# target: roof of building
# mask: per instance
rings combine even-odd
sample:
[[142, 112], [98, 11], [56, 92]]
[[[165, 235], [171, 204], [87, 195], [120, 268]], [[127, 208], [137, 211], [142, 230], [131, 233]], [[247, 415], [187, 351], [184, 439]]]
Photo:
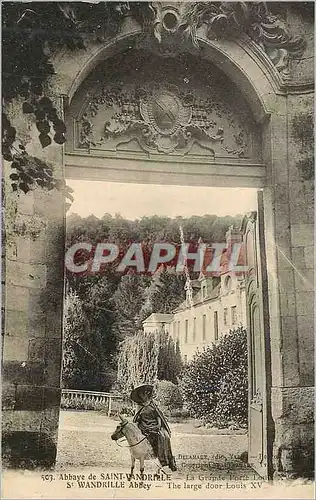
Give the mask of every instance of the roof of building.
[[[220, 293], [221, 284], [219, 282], [202, 300], [202, 290], [199, 290], [193, 297], [193, 306], [197, 305], [201, 303], [204, 303], [208, 301], [213, 300], [219, 297]], [[187, 301], [185, 300], [173, 311], [176, 312], [181, 311], [188, 308]]]
[[[215, 255], [213, 247], [208, 245], [205, 251], [202, 268], [199, 276], [198, 281], [202, 281], [203, 277], [214, 276], [219, 276], [226, 273], [228, 269], [233, 250], [233, 245], [237, 244], [241, 245], [238, 252], [237, 262], [235, 262], [235, 265], [240, 266], [244, 266], [246, 261], [244, 244], [242, 242], [242, 234], [240, 229], [231, 226], [228, 230], [226, 234], [226, 248], [223, 248], [220, 259], [220, 264], [219, 269], [207, 271], [208, 267], [212, 265]], [[242, 275], [243, 273], [239, 271], [237, 274]], [[201, 238], [198, 243], [203, 243]], [[215, 264], [215, 269], [217, 266]]]
[[158, 323], [170, 323], [173, 319], [173, 314], [153, 313], [150, 316], [143, 321], [143, 324], [148, 322], [149, 323], [157, 322]]

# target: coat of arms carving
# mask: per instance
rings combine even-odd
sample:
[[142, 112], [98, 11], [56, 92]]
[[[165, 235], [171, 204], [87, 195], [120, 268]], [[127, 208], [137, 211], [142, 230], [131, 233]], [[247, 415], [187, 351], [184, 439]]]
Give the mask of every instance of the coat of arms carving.
[[86, 85], [82, 95], [85, 104], [80, 104], [80, 95], [73, 108], [77, 111], [72, 115], [77, 122], [74, 146], [87, 149], [92, 153], [96, 151], [122, 152], [126, 155], [137, 153], [177, 155], [189, 155], [197, 159], [208, 156], [208, 160], [223, 158], [236, 158], [245, 161], [250, 158], [260, 159], [260, 138], [247, 101], [234, 85], [230, 84], [225, 74], [209, 62], [202, 59], [197, 63], [194, 57], [188, 54], [174, 58], [151, 57], [146, 51], [136, 51], [132, 54], [125, 54], [101, 66]]
[[[152, 88], [138, 88], [131, 92], [124, 92], [119, 89], [105, 90], [90, 106], [90, 112], [101, 104], [106, 103], [110, 104], [113, 111], [111, 116], [104, 126], [104, 135], [98, 140], [93, 136], [92, 125], [87, 119], [86, 114], [81, 122], [81, 145], [86, 146], [96, 145], [105, 142], [111, 138], [115, 138], [118, 144], [129, 142], [133, 138], [137, 140], [142, 148], [148, 152], [156, 152], [168, 154], [175, 152], [185, 153], [190, 150], [194, 142], [198, 142], [206, 148], [212, 150], [215, 143], [224, 143], [224, 129], [217, 124], [211, 117], [206, 102], [204, 109], [196, 103], [193, 94], [181, 92], [175, 85], [157, 85]], [[232, 151], [239, 156], [243, 155], [242, 148]], [[82, 133], [88, 130], [88, 134]]]

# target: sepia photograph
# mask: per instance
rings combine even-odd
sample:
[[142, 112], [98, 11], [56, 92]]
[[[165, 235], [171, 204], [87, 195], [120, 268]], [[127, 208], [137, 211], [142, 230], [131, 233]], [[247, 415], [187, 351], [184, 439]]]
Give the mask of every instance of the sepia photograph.
[[16, 499], [261, 498], [314, 498], [314, 1], [201, 2], [85, 1], [2, 1], [2, 267], [2, 348], [2, 499]]

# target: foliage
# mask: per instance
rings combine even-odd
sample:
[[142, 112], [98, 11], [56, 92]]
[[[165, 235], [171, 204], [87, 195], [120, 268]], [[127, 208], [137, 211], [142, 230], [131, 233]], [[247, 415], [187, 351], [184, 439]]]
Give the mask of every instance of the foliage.
[[171, 410], [170, 411], [168, 415], [168, 421], [171, 423], [179, 423], [190, 418], [190, 413], [187, 409], [183, 408], [179, 409], [175, 409]]
[[[27, 99], [34, 99], [43, 94], [45, 85], [49, 77], [55, 73], [50, 57], [56, 49], [65, 48], [72, 50], [84, 48], [86, 34], [100, 42], [105, 38], [116, 34], [120, 29], [122, 21], [131, 8], [137, 13], [139, 9], [138, 3], [130, 7], [129, 2], [100, 2], [96, 3], [74, 2], [52, 2], [48, 3], [36, 2], [25, 3], [19, 2], [6, 2], [2, 7], [2, 21], [3, 27], [2, 36], [3, 84], [3, 94], [5, 99], [9, 100], [20, 95]], [[27, 106], [28, 112], [32, 112]]]
[[172, 313], [177, 306], [185, 299], [185, 292], [184, 288], [185, 284], [185, 277], [183, 274], [179, 275], [167, 268], [164, 268], [152, 278], [150, 285], [147, 291], [147, 318], [152, 312], [157, 313]]
[[176, 345], [172, 338], [166, 331], [161, 331], [156, 334], [159, 347], [158, 361], [157, 376], [158, 380], [163, 380], [170, 381], [175, 384], [179, 383], [178, 382], [178, 378], [182, 370], [182, 363], [181, 356], [179, 348], [179, 341]]
[[197, 243], [200, 237], [206, 243], [220, 242], [225, 241], [225, 234], [230, 226], [239, 226], [242, 219], [242, 215], [219, 217], [215, 215], [194, 216], [186, 218], [182, 217], [171, 218], [169, 217], [148, 216], [132, 221], [124, 218], [119, 214], [112, 215], [107, 213], [100, 219], [92, 215], [84, 218], [76, 214], [72, 214], [67, 219], [67, 224], [66, 247], [68, 248], [75, 243], [82, 241], [89, 241], [94, 244], [100, 242], [109, 241], [123, 246], [128, 245], [131, 241], [136, 242], [143, 242], [149, 245], [158, 242], [166, 242], [180, 245], [180, 235], [179, 230], [180, 224], [182, 225], [186, 242], [192, 242]]
[[132, 406], [132, 403], [131, 400], [129, 405], [121, 405], [119, 409], [115, 414], [116, 416], [123, 415], [127, 417], [133, 417], [135, 414], [135, 407]]
[[54, 74], [54, 68], [50, 56], [58, 49], [65, 48], [72, 50], [85, 48], [87, 35], [91, 39], [100, 43], [106, 38], [113, 36], [120, 31], [123, 20], [130, 12], [143, 23], [151, 11], [148, 5], [143, 6], [138, 2], [113, 2], [101, 1], [96, 3], [80, 2], [25, 2], [7, 2], [2, 5], [2, 41], [3, 81], [2, 90], [5, 101], [21, 96], [32, 101], [25, 105], [25, 112], [32, 113], [36, 111], [32, 108], [38, 96], [44, 95], [46, 81]]
[[[49, 25], [51, 21], [47, 15], [47, 5], [41, 8], [41, 14], [35, 11], [37, 4], [32, 2], [32, 8], [26, 8], [31, 5], [15, 2], [9, 2], [2, 5], [2, 47], [3, 73], [2, 88], [4, 103], [6, 104], [14, 98], [23, 98], [22, 112], [27, 115], [32, 115], [36, 122], [36, 126], [39, 132], [39, 139], [43, 148], [51, 144], [52, 140], [48, 133], [53, 132], [53, 140], [58, 144], [64, 144], [66, 128], [64, 123], [58, 116], [52, 100], [45, 96], [45, 85], [48, 79], [55, 72], [45, 49], [46, 43], [51, 36], [52, 31]], [[14, 171], [11, 175], [13, 191], [19, 190], [26, 193], [36, 184], [49, 190], [66, 188], [66, 184], [53, 177], [53, 168], [42, 161], [29, 155], [25, 149], [25, 145], [18, 141], [16, 130], [5, 111], [2, 115], [2, 153], [5, 160], [11, 162], [11, 167]], [[69, 188], [65, 190], [65, 195], [72, 200]]]
[[[105, 267], [99, 275], [88, 274], [84, 275], [67, 274], [67, 288], [75, 291], [81, 301], [83, 313], [101, 347], [98, 354], [100, 366], [100, 386], [105, 390], [110, 390], [116, 377], [118, 358], [118, 344], [128, 336], [134, 336], [135, 331], [142, 328], [141, 322], [153, 312], [171, 312], [184, 300], [184, 276], [170, 272], [170, 269], [164, 269], [153, 277], [132, 274], [129, 270], [127, 275], [122, 276], [117, 273], [114, 265]], [[114, 241], [120, 245], [128, 245], [130, 241], [155, 241], [168, 235], [171, 241], [180, 243], [178, 219], [173, 219], [166, 217], [144, 217], [135, 221], [130, 221], [117, 214], [113, 216], [107, 213], [100, 219], [94, 216], [82, 218], [75, 214], [67, 217], [67, 229], [66, 244], [67, 248], [80, 241], [89, 241], [93, 244], [106, 241]], [[193, 236], [193, 229], [195, 224], [195, 237], [201, 232], [208, 235], [206, 242], [214, 242], [213, 227], [216, 235], [225, 236], [229, 224], [238, 223], [239, 217], [222, 218], [212, 215], [212, 216], [181, 218], [181, 224], [188, 229], [189, 233], [185, 233], [186, 238]], [[181, 359], [178, 345], [169, 340], [170, 346], [161, 341], [160, 346], [158, 379], [168, 379], [175, 383], [181, 370]], [[175, 355], [171, 357], [170, 353], [175, 351]]]
[[219, 425], [225, 423], [235, 423], [242, 425], [247, 422], [248, 406], [248, 388], [247, 367], [245, 364], [241, 364], [240, 366], [227, 372], [222, 378], [218, 395], [216, 410], [213, 421]]
[[[39, 135], [39, 141], [44, 149], [53, 142], [62, 145], [66, 139], [66, 128], [63, 120], [59, 117], [52, 101], [46, 96], [48, 79], [55, 73], [51, 58], [56, 49], [65, 48], [72, 50], [84, 48], [86, 34], [100, 42], [106, 37], [116, 34], [120, 29], [122, 21], [131, 9], [134, 16], [143, 22], [151, 9], [141, 7], [137, 1], [131, 5], [127, 2], [100, 2], [91, 4], [83, 2], [4, 2], [2, 7], [2, 93], [5, 105], [15, 98], [23, 98], [22, 112], [35, 120]], [[52, 176], [52, 168], [36, 158], [29, 156], [25, 150], [25, 145], [18, 143], [17, 132], [6, 113], [2, 114], [2, 150], [4, 159], [12, 163], [11, 167], [15, 170], [12, 174], [12, 188], [26, 193], [36, 185], [49, 189], [58, 189], [65, 188], [65, 195], [72, 201], [70, 191]]]
[[119, 389], [122, 393], [129, 394], [132, 389], [138, 385], [147, 383], [152, 384], [156, 384], [157, 380], [167, 380], [177, 383], [178, 377], [182, 366], [179, 358], [179, 354], [172, 340], [168, 334], [155, 332], [147, 333], [140, 331], [136, 335], [127, 338], [121, 343], [119, 348], [117, 381]]
[[165, 409], [169, 413], [173, 410], [181, 410], [183, 406], [183, 400], [178, 386], [168, 380], [160, 380], [157, 384], [156, 394], [156, 398], [158, 403], [164, 412]]
[[[11, 162], [11, 167], [13, 171], [10, 175], [12, 190], [16, 191], [20, 190], [26, 194], [31, 188], [37, 185], [48, 190], [59, 189], [63, 189], [67, 197], [72, 201], [71, 188], [67, 187], [65, 182], [54, 178], [53, 173], [53, 168], [41, 160], [27, 153], [23, 144], [18, 144], [16, 140], [16, 130], [12, 125], [7, 115], [2, 112], [2, 153], [4, 159]], [[40, 141], [45, 140], [41, 132]]]
[[218, 344], [207, 347], [203, 352], [196, 354], [192, 361], [185, 367], [180, 385], [185, 405], [193, 416], [203, 419], [207, 422], [212, 422], [219, 426], [225, 426], [231, 421], [244, 424], [247, 420], [247, 335], [245, 330], [240, 327], [221, 337]]
[[135, 331], [141, 328], [140, 316], [139, 316], [144, 300], [144, 283], [145, 277], [133, 274], [128, 274], [123, 276], [113, 296], [113, 302], [116, 315], [114, 328], [116, 329], [116, 334], [118, 339], [122, 340], [129, 336], [133, 335]]
[[99, 364], [98, 385], [100, 390], [109, 391], [116, 379], [116, 359], [117, 339], [113, 326], [115, 319], [115, 314], [112, 304], [112, 298], [117, 285], [116, 277], [114, 276], [110, 279], [104, 276], [91, 276], [83, 279], [79, 276], [74, 276], [69, 285], [71, 290], [75, 290], [78, 297], [82, 305], [82, 312], [92, 331], [91, 339], [95, 344]]
[[129, 394], [134, 387], [143, 384], [154, 384], [157, 379], [158, 365], [159, 347], [155, 334], [148, 334], [141, 331], [133, 336], [125, 339], [120, 346], [118, 360], [118, 371], [117, 378], [118, 386], [123, 394]]
[[76, 293], [70, 291], [65, 300], [65, 311], [63, 341], [63, 354], [62, 377], [63, 387], [74, 389], [100, 390], [100, 384], [99, 380], [100, 372], [100, 360], [99, 356], [100, 348], [100, 339], [95, 335], [91, 331], [89, 323], [84, 313], [82, 302]]

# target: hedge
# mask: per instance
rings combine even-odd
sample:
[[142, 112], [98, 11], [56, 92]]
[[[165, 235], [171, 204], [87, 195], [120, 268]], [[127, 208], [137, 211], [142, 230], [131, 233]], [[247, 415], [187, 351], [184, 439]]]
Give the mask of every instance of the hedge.
[[196, 354], [191, 362], [185, 367], [180, 385], [180, 389], [186, 406], [192, 416], [221, 427], [234, 423], [244, 426], [247, 422], [248, 402], [247, 334], [245, 330], [241, 327], [222, 336], [217, 344], [209, 346], [202, 352]]

